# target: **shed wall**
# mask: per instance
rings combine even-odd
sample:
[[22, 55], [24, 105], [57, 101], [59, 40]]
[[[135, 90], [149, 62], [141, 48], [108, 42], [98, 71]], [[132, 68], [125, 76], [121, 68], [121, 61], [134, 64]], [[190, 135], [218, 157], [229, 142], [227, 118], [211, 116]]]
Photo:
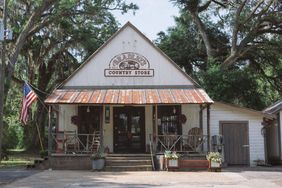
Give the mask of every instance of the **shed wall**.
[[[249, 139], [250, 165], [252, 166], [256, 165], [255, 160], [261, 159], [259, 160], [265, 160], [264, 143], [264, 138], [261, 133], [262, 124], [261, 126], [261, 124], [263, 116], [256, 113], [253, 113], [243, 109], [232, 107], [231, 106], [217, 103], [216, 103], [212, 105], [211, 104], [210, 117], [210, 132], [211, 136], [219, 134], [219, 122], [222, 121], [246, 121], [248, 122], [249, 130]], [[206, 121], [204, 121], [204, 132], [206, 132]], [[204, 119], [206, 119], [206, 111], [205, 109], [204, 115]]]

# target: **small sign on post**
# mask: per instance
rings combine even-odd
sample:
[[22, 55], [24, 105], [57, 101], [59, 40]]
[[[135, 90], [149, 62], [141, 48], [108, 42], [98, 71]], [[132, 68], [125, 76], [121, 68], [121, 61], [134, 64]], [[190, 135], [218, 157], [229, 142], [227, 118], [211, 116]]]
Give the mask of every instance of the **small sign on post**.
[[3, 20], [0, 20], [0, 40], [1, 42], [5, 40], [12, 40], [13, 34], [12, 30], [10, 29], [8, 29], [4, 30], [4, 27]]

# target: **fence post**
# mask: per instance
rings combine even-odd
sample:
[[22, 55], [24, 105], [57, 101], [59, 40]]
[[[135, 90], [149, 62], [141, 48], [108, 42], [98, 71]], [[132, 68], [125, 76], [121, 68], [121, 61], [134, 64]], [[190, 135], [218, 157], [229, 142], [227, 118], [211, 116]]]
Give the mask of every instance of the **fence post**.
[[52, 137], [51, 133], [52, 129], [51, 124], [51, 107], [49, 104], [48, 115], [48, 154], [49, 158], [51, 156], [52, 144]]

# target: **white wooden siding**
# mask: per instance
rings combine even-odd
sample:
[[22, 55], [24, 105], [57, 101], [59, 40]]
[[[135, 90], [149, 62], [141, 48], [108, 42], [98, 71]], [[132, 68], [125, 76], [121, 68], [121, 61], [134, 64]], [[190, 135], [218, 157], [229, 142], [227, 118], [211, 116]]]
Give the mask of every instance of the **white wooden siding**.
[[187, 105], [182, 105], [182, 114], [184, 114], [185, 115], [187, 119], [186, 123], [182, 125], [182, 131], [183, 135], [187, 135], [189, 130], [194, 127], [200, 127], [199, 122], [199, 113], [200, 109], [199, 105], [189, 104], [185, 104]]
[[[121, 85], [119, 86], [138, 85], [140, 86], [145, 85], [192, 85], [194, 84], [171, 63], [158, 51], [146, 40], [133, 29], [129, 26], [128, 26], [112, 40], [98, 53], [77, 72], [75, 74], [72, 78], [65, 83], [65, 86], [110, 86]], [[108, 69], [110, 61], [113, 57], [124, 52], [133, 52], [138, 53], [143, 56], [147, 58], [150, 64], [150, 69], [154, 69], [155, 77], [104, 77], [104, 69]]]
[[58, 131], [77, 131], [77, 126], [71, 123], [71, 117], [75, 115], [77, 115], [77, 106], [73, 105], [59, 105], [59, 122]]

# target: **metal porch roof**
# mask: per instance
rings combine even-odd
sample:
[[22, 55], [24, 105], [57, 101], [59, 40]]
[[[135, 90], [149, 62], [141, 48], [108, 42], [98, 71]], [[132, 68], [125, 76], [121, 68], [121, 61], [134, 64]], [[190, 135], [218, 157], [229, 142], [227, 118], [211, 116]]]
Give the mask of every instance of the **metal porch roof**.
[[84, 89], [80, 90], [66, 89], [58, 89], [53, 92], [45, 101], [45, 103], [52, 104], [125, 104], [129, 105], [148, 104], [196, 104], [213, 103], [213, 102], [204, 90], [196, 88], [198, 89]]

